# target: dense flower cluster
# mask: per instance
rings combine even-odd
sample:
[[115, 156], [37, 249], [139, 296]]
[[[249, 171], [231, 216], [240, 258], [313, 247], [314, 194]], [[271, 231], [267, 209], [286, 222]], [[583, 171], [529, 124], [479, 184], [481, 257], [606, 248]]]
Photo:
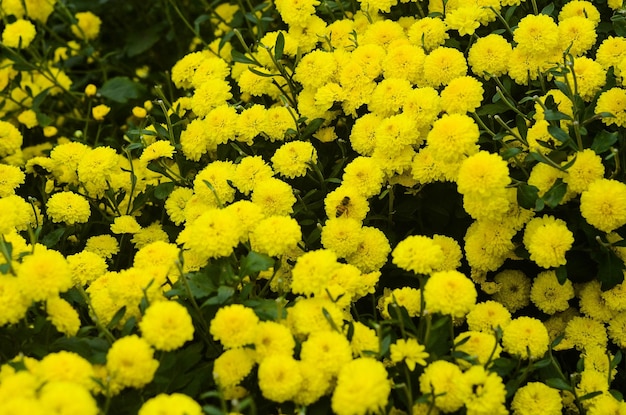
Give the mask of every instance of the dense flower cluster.
[[[621, 1], [417, 0], [282, 0], [259, 2], [164, 2], [152, 10], [132, 3], [119, 11], [68, 0], [4, 0], [0, 5], [0, 254], [0, 335], [0, 413], [160, 414], [333, 412], [340, 415], [393, 414], [591, 414], [624, 413], [626, 376], [620, 361], [626, 342], [626, 168], [622, 138], [626, 124], [626, 7]], [[124, 40], [115, 32], [126, 23]]]

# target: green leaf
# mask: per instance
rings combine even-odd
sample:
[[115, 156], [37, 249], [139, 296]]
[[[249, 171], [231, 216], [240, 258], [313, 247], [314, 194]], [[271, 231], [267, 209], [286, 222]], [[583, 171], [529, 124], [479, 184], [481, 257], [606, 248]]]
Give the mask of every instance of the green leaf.
[[516, 147], [512, 147], [506, 149], [501, 152], [501, 157], [506, 160], [507, 160], [517, 155], [521, 152], [521, 149]]
[[114, 77], [105, 82], [99, 90], [98, 92], [104, 97], [113, 101], [120, 103], [125, 103], [130, 99], [136, 99], [140, 97], [143, 91], [144, 87], [127, 77]]
[[285, 40], [284, 36], [282, 32], [279, 32], [277, 36], [275, 45], [274, 50], [274, 56], [276, 60], [277, 61], [278, 61], [282, 58], [285, 44]]
[[538, 194], [539, 190], [536, 186], [526, 184], [522, 184], [517, 187], [517, 201], [520, 206], [526, 209], [532, 209], [536, 207], [536, 202], [539, 198]]
[[174, 189], [175, 187], [175, 183], [171, 182], [166, 182], [158, 185], [154, 188], [154, 195], [157, 199], [161, 200], [165, 200], [171, 193]]
[[565, 265], [561, 265], [555, 269], [555, 274], [556, 272], [557, 279], [560, 285], [564, 285], [567, 280], [567, 270]]
[[616, 14], [611, 17], [611, 22], [613, 23], [613, 27], [617, 35], [622, 37], [626, 37], [626, 17], [620, 14]]
[[555, 8], [555, 6], [553, 2], [551, 2], [541, 10], [541, 14], [550, 15], [551, 15]]
[[561, 128], [556, 126], [552, 125], [548, 126], [548, 132], [555, 138], [559, 141], [563, 143], [565, 143], [571, 140], [571, 138], [568, 133]]
[[567, 191], [567, 184], [563, 182], [564, 181], [560, 178], [555, 181], [555, 182], [551, 188], [543, 195], [542, 199], [547, 206], [554, 208], [559, 205], [565, 195]]
[[231, 52], [231, 55], [234, 62], [238, 62], [246, 64], [251, 64], [256, 65], [256, 62], [252, 59], [248, 57], [244, 54], [238, 51], [233, 49]]
[[562, 379], [560, 378], [551, 378], [545, 380], [545, 384], [550, 387], [560, 390], [572, 391], [573, 389], [571, 385]]
[[325, 122], [325, 118], [316, 118], [308, 123], [304, 130], [301, 134], [301, 139], [304, 139], [308, 137], [317, 131], [321, 125]]
[[202, 273], [195, 273], [188, 276], [183, 277], [188, 279], [188, 283], [191, 293], [194, 298], [200, 298], [207, 297], [215, 293], [218, 290], [212, 282], [210, 278]]
[[53, 248], [60, 240], [64, 233], [66, 229], [66, 228], [62, 227], [62, 228], [57, 229], [47, 234], [43, 237], [41, 242], [47, 247], [49, 248]]
[[624, 280], [623, 270], [624, 268], [624, 262], [612, 251], [608, 250], [600, 257], [598, 273], [597, 279], [601, 282], [601, 288], [603, 291], [612, 288]]
[[140, 31], [129, 36], [129, 40], [126, 49], [126, 55], [129, 57], [135, 57], [147, 51], [159, 41], [165, 24], [153, 25], [144, 30]]
[[571, 116], [559, 111], [548, 109], [547, 108], [544, 112], [544, 120], [549, 121], [572, 120]]
[[248, 255], [241, 259], [239, 276], [242, 277], [247, 276], [258, 273], [258, 272], [267, 270], [274, 265], [274, 259], [264, 254], [258, 253], [252, 251]]
[[618, 132], [613, 132], [611, 133], [605, 130], [601, 130], [595, 137], [591, 146], [591, 149], [595, 151], [597, 154], [601, 154], [609, 150], [611, 146], [612, 146], [617, 142], [618, 138]]

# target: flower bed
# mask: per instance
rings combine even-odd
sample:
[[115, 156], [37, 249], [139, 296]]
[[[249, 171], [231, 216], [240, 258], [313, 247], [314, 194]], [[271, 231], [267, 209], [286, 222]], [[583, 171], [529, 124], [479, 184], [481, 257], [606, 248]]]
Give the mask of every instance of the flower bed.
[[8, 0], [2, 1], [0, 143], [0, 413], [5, 414], [377, 414], [625, 414], [626, 367], [621, 357], [626, 343], [626, 200], [624, 132], [626, 125], [626, 9], [621, 1], [409, 0], [282, 0], [259, 2], [134, 1]]

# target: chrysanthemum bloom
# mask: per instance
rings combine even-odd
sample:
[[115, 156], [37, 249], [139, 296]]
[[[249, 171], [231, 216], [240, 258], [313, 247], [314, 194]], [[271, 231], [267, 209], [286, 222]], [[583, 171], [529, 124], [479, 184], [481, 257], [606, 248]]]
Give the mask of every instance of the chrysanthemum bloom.
[[94, 381], [95, 373], [91, 363], [79, 355], [73, 352], [63, 351], [47, 354], [37, 365], [32, 368], [32, 373], [38, 377], [43, 383], [57, 381], [70, 382], [91, 390], [97, 389], [97, 383]]
[[360, 190], [364, 197], [370, 197], [379, 193], [383, 182], [383, 173], [381, 169], [372, 158], [360, 156], [351, 161], [344, 169], [344, 174], [342, 180], [342, 182], [348, 186], [354, 187]]
[[471, 47], [468, 54], [468, 61], [473, 73], [484, 78], [488, 79], [492, 76], [500, 76], [506, 73], [508, 69], [508, 59], [512, 51], [512, 47], [505, 38], [500, 35], [494, 34], [490, 34], [484, 37], [480, 37]]
[[547, 329], [541, 321], [533, 317], [522, 316], [513, 320], [504, 328], [503, 333], [502, 343], [504, 351], [518, 357], [525, 359], [536, 360], [540, 358], [547, 352], [550, 340]]
[[389, 253], [391, 252], [391, 248], [386, 236], [383, 232], [376, 228], [367, 226], [361, 228], [359, 234], [354, 236], [358, 241], [356, 250], [346, 257], [347, 262], [355, 266], [365, 273], [377, 271], [387, 262]]
[[379, 353], [380, 349], [380, 340], [375, 330], [367, 326], [360, 322], [357, 321], [352, 324], [353, 329], [353, 333], [351, 341], [352, 352], [354, 357], [364, 357], [371, 353]]
[[571, 281], [567, 280], [562, 285], [557, 279], [555, 271], [547, 271], [539, 273], [535, 278], [531, 290], [531, 300], [536, 307], [546, 314], [553, 314], [557, 312], [566, 310], [569, 306], [568, 301], [574, 297], [574, 289]]
[[123, 215], [115, 218], [114, 223], [110, 225], [111, 231], [115, 234], [121, 234], [128, 233], [133, 234], [138, 232], [141, 230], [141, 226], [136, 221], [135, 217], [127, 215]]
[[352, 146], [356, 152], [364, 156], [371, 156], [375, 148], [376, 136], [376, 130], [383, 118], [375, 114], [369, 113], [358, 118], [352, 127], [349, 139]]
[[250, 372], [255, 365], [254, 352], [251, 348], [239, 348], [228, 349], [215, 360], [213, 370], [213, 377], [217, 384], [222, 388], [226, 388], [234, 386], [240, 383]]
[[259, 205], [266, 216], [276, 215], [280, 216], [289, 215], [293, 210], [296, 199], [293, 193], [293, 188], [288, 184], [278, 179], [270, 178], [256, 184], [253, 191], [251, 199], [254, 203]]
[[470, 76], [463, 76], [452, 80], [441, 92], [441, 101], [442, 109], [449, 114], [455, 113], [464, 114], [468, 112], [474, 112], [480, 105], [483, 99], [483, 94], [484, 90], [481, 83], [477, 79]]
[[425, 347], [419, 343], [416, 339], [410, 338], [408, 339], [399, 339], [390, 346], [390, 357], [393, 363], [398, 363], [404, 361], [411, 371], [415, 370], [416, 365], [426, 366], [426, 360], [430, 355], [425, 351]]
[[564, 182], [566, 182], [568, 186], [568, 190], [578, 193], [585, 191], [591, 183], [604, 177], [605, 170], [600, 156], [590, 149], [586, 149], [575, 154], [576, 159], [573, 165], [568, 168], [567, 173], [564, 178]]
[[354, 237], [360, 233], [362, 225], [361, 222], [354, 219], [341, 218], [331, 218], [327, 220], [321, 232], [321, 241], [324, 248], [333, 251], [339, 258], [344, 258], [356, 251], [361, 239]]
[[[609, 382], [606, 373], [597, 372], [597, 371], [585, 368], [580, 374], [580, 379], [575, 389], [577, 396], [584, 396], [591, 393], [598, 392], [602, 392], [602, 395], [609, 395]], [[592, 407], [599, 396], [595, 396], [582, 401], [582, 405], [584, 408], [588, 408]]]
[[225, 348], [233, 348], [240, 347], [254, 343], [254, 341], [259, 320], [253, 310], [237, 303], [222, 307], [217, 312], [210, 325], [210, 332], [214, 339], [221, 342]]
[[619, 64], [626, 55], [626, 38], [610, 36], [602, 42], [596, 51], [596, 62], [600, 63], [604, 69], [608, 69], [613, 66]]
[[560, 415], [563, 409], [561, 397], [559, 391], [548, 386], [540, 382], [530, 382], [517, 390], [511, 404], [511, 408], [514, 415], [534, 415], [539, 413], [549, 415]]
[[411, 114], [416, 125], [422, 135], [421, 131], [427, 131], [437, 119], [439, 114], [441, 111], [441, 101], [437, 90], [431, 87], [422, 87], [420, 88], [415, 88], [407, 94], [405, 101], [403, 104], [403, 112]]
[[474, 365], [485, 365], [489, 360], [497, 359], [500, 355], [502, 348], [496, 341], [495, 333], [472, 331], [470, 330], [459, 334], [454, 340], [456, 352], [461, 352], [467, 354], [467, 357], [456, 358], [456, 363], [462, 368], [467, 369]]
[[157, 221], [144, 228], [141, 229], [136, 233], [132, 236], [131, 241], [137, 249], [141, 249], [150, 244], [158, 241], [165, 242], [169, 242], [169, 238], [168, 234], [164, 231], [162, 225]]
[[250, 233], [250, 243], [253, 250], [260, 253], [264, 253], [273, 256], [278, 256], [286, 253], [295, 248], [302, 238], [302, 233], [298, 222], [294, 219], [288, 216], [270, 216], [270, 217], [260, 220]]
[[321, 250], [309, 251], [298, 258], [296, 264], [292, 270], [292, 281], [291, 288], [293, 293], [311, 296], [323, 292], [330, 280], [330, 278], [334, 271], [341, 266], [337, 261], [337, 256], [333, 251], [326, 249]]
[[464, 381], [470, 388], [471, 393], [466, 396], [464, 400], [468, 415], [500, 414], [504, 414], [508, 413], [505, 406], [506, 394], [506, 389], [502, 378], [495, 373], [486, 370], [483, 366], [475, 365], [463, 373]]
[[332, 301], [328, 299], [316, 297], [305, 299], [299, 299], [294, 306], [288, 309], [287, 320], [290, 328], [296, 337], [303, 338], [312, 333], [321, 332], [327, 332], [333, 329], [326, 316], [330, 315], [330, 320], [334, 323], [335, 327], [341, 327], [343, 322], [343, 314], [340, 308]]
[[92, 108], [92, 115], [95, 121], [103, 121], [106, 115], [110, 112], [111, 108], [109, 106], [102, 104], [99, 105]]
[[14, 22], [7, 24], [2, 33], [2, 44], [11, 48], [27, 48], [35, 38], [36, 34], [36, 28], [29, 20], [19, 19]]
[[621, 348], [626, 347], [626, 313], [619, 313], [610, 321], [607, 329], [609, 337], [614, 344]]
[[574, 76], [576, 77], [577, 93], [587, 102], [591, 101], [604, 85], [606, 81], [606, 72], [600, 64], [589, 58], [585, 57], [574, 58], [572, 70], [574, 74], [573, 76], [571, 72], [569, 72], [565, 75], [570, 85], [574, 85]]
[[47, 215], [55, 222], [63, 222], [69, 225], [72, 225], [78, 223], [85, 223], [89, 219], [90, 213], [90, 209], [89, 202], [82, 196], [69, 191], [56, 193], [49, 198], [46, 204], [47, 210]]
[[470, 388], [465, 379], [459, 366], [447, 361], [441, 360], [436, 360], [428, 365], [419, 379], [419, 384], [421, 393], [434, 395], [434, 403], [436, 408], [445, 412], [454, 412], [460, 409], [464, 404], [465, 400], [471, 392]]
[[113, 236], [109, 235], [99, 235], [88, 238], [85, 248], [85, 251], [91, 252], [95, 253], [101, 257], [106, 259], [110, 259], [111, 257], [119, 252], [119, 245], [117, 241]]
[[310, 142], [300, 141], [293, 141], [284, 144], [278, 149], [275, 152], [271, 159], [273, 168], [276, 172], [285, 177], [292, 178], [304, 176], [312, 163], [317, 163], [317, 154], [316, 150]]
[[385, 78], [394, 78], [405, 79], [412, 84], [417, 84], [421, 78], [424, 58], [426, 56], [422, 47], [411, 44], [398, 44], [388, 50], [387, 56], [383, 60], [383, 71]]
[[332, 218], [338, 217], [347, 218], [352, 218], [358, 221], [362, 221], [366, 216], [369, 210], [369, 205], [366, 197], [362, 195], [357, 187], [346, 185], [342, 185], [331, 192], [327, 194], [324, 203], [327, 217]]
[[100, 27], [102, 22], [100, 18], [91, 12], [87, 11], [88, 12], [82, 12], [76, 13], [75, 17], [78, 21], [76, 25], [72, 25], [71, 29], [73, 34], [80, 39], [91, 40], [95, 39], [99, 35]]
[[68, 265], [64, 256], [56, 251], [47, 249], [41, 245], [37, 245], [32, 255], [25, 256], [21, 264], [17, 270], [17, 277], [21, 285], [21, 290], [26, 297], [35, 301], [40, 301], [45, 300], [69, 289], [72, 285], [72, 281]]
[[594, 26], [601, 22], [601, 18], [599, 12], [592, 2], [588, 1], [575, 0], [564, 4], [560, 11], [558, 15], [558, 20], [563, 21], [569, 18], [574, 17], [583, 17], [593, 22]]
[[300, 366], [298, 362], [290, 356], [278, 355], [272, 355], [265, 358], [260, 362], [258, 370], [258, 382], [262, 395], [266, 398], [276, 402], [284, 402], [293, 399], [296, 394], [299, 390], [303, 379], [299, 370]]
[[235, 190], [229, 183], [230, 178], [234, 175], [236, 168], [232, 162], [228, 161], [221, 161], [217, 160], [209, 164], [197, 174], [194, 180], [194, 193], [199, 196], [204, 203], [220, 206], [226, 205], [234, 200]]
[[0, 157], [5, 157], [13, 154], [21, 148], [23, 141], [22, 135], [18, 129], [12, 124], [8, 122], [4, 121], [0, 121]]
[[232, 97], [231, 88], [230, 84], [223, 79], [207, 79], [195, 89], [191, 99], [191, 109], [198, 117], [205, 117], [213, 110], [221, 106], [226, 105]]
[[487, 301], [479, 303], [467, 314], [467, 321], [469, 329], [473, 331], [485, 332], [491, 334], [497, 327], [504, 328], [511, 322], [511, 312], [503, 305], [497, 301], [487, 300]]
[[392, 262], [399, 267], [405, 270], [420, 274], [428, 274], [440, 267], [444, 260], [443, 251], [439, 245], [435, 243], [432, 239], [425, 236], [417, 235], [413, 235], [406, 238], [398, 244], [392, 253]]
[[421, 311], [421, 290], [409, 287], [403, 287], [391, 290], [385, 290], [384, 296], [379, 299], [378, 308], [383, 318], [388, 319], [392, 318], [388, 307], [404, 307], [410, 317], [415, 317], [420, 315]]
[[131, 335], [122, 338], [115, 341], [107, 353], [107, 361], [106, 366], [112, 378], [112, 382], [116, 383], [124, 387], [129, 387], [140, 388], [151, 382], [160, 363], [152, 357], [154, 352], [147, 341], [135, 335]]
[[38, 122], [36, 113], [32, 110], [25, 110], [20, 113], [17, 118], [19, 123], [23, 125], [28, 129], [31, 129], [39, 125]]
[[31, 299], [22, 294], [21, 289], [21, 282], [12, 276], [1, 275], [0, 278], [0, 292], [3, 294], [0, 297], [0, 327], [9, 324], [14, 324], [21, 320], [25, 315], [28, 309], [32, 303]]
[[435, 158], [444, 162], [456, 162], [462, 160], [464, 157], [472, 155], [478, 152], [477, 142], [480, 134], [479, 133], [478, 127], [473, 119], [466, 115], [460, 114], [453, 114], [449, 115], [444, 115], [434, 123], [426, 139], [428, 145], [432, 150]]
[[144, 149], [140, 157], [140, 161], [147, 163], [151, 161], [156, 160], [160, 158], [172, 158], [175, 150], [173, 146], [168, 141], [162, 140], [157, 140]]
[[233, 212], [223, 209], [211, 209], [203, 214], [192, 223], [187, 223], [185, 228], [178, 236], [177, 243], [183, 245], [184, 250], [190, 250], [202, 255], [207, 258], [214, 258], [230, 255], [233, 249], [239, 244], [243, 230], [240, 222]]
[[391, 384], [388, 378], [387, 371], [382, 363], [370, 358], [358, 358], [344, 366], [337, 378], [337, 385], [333, 393], [331, 400], [331, 406], [334, 412], [340, 415], [363, 415], [367, 413], [374, 413], [378, 411], [386, 405], [391, 389]]
[[456, 49], [445, 47], [438, 47], [425, 57], [423, 76], [428, 86], [438, 87], [442, 85], [446, 85], [455, 78], [467, 75], [467, 63], [462, 53]]
[[[610, 393], [604, 393], [595, 397], [593, 400], [593, 405], [589, 407], [587, 413], [590, 415], [600, 415], [616, 413], [617, 414], [626, 411], [626, 402], [619, 400]], [[609, 0], [609, 5], [612, 4], [610, 3], [615, 0]], [[621, 2], [619, 6], [621, 8]], [[619, 7], [615, 7], [616, 9]]]
[[459, 170], [457, 181], [457, 187], [460, 194], [478, 193], [488, 198], [493, 191], [503, 189], [511, 182], [507, 162], [498, 155], [485, 151], [481, 151], [469, 157], [463, 161]]
[[255, 348], [255, 355], [258, 363], [267, 357], [272, 355], [281, 356], [292, 356], [295, 348], [295, 341], [291, 332], [287, 326], [273, 321], [263, 321], [258, 324], [254, 342]]
[[39, 400], [42, 404], [44, 408], [52, 408], [59, 413], [78, 413], [86, 415], [96, 415], [100, 412], [96, 401], [87, 389], [77, 384], [70, 382], [58, 381], [60, 382], [53, 382], [45, 383], [38, 392]]
[[172, 415], [201, 415], [203, 412], [200, 405], [190, 397], [181, 393], [166, 394], [162, 393], [149, 399], [143, 404], [139, 410], [138, 415], [157, 415], [165, 413]]
[[49, 319], [58, 331], [70, 337], [76, 335], [80, 327], [80, 320], [77, 311], [66, 301], [59, 297], [52, 297], [47, 299], [46, 304], [46, 311]]
[[294, 72], [294, 79], [306, 88], [317, 89], [329, 81], [335, 79], [337, 72], [337, 62], [333, 53], [321, 50], [314, 50], [301, 58]]
[[582, 55], [592, 48], [596, 41], [597, 35], [595, 29], [595, 25], [593, 21], [583, 16], [574, 16], [561, 21], [558, 26], [559, 32], [560, 44], [561, 50], [567, 50], [569, 47], [569, 52], [574, 56], [580, 56]]
[[480, 25], [480, 19], [483, 13], [482, 7], [475, 5], [467, 4], [469, 5], [456, 8], [446, 13], [445, 22], [450, 29], [457, 30], [461, 36], [469, 35], [473, 35], [475, 31]]
[[580, 207], [581, 213], [588, 223], [600, 230], [608, 233], [626, 224], [626, 184], [616, 180], [606, 179], [600, 179], [589, 185], [588, 189], [581, 194], [581, 200]]
[[572, 247], [574, 240], [573, 234], [567, 227], [565, 221], [553, 217], [545, 214], [542, 218], [533, 218], [527, 225], [524, 234], [523, 242], [530, 255], [530, 259], [543, 268], [557, 267], [566, 263], [565, 254]]
[[421, 19], [417, 19], [408, 30], [409, 41], [410, 40], [412, 44], [422, 47], [426, 51], [430, 51], [443, 44], [449, 38], [449, 34], [447, 32], [447, 26], [441, 17], [426, 17]]
[[534, 57], [546, 57], [550, 56], [557, 51], [559, 44], [558, 27], [551, 16], [543, 14], [538, 15], [528, 15], [521, 19], [517, 27], [514, 32], [513, 36], [519, 50], [530, 54]]
[[473, 269], [480, 271], [496, 271], [515, 248], [511, 240], [518, 231], [501, 221], [487, 220], [478, 220], [473, 223], [469, 227], [464, 238], [465, 242], [464, 248], [466, 258]]
[[9, 165], [1, 164], [0, 167], [0, 197], [4, 197], [15, 194], [15, 189], [25, 182], [25, 175], [19, 167]]
[[626, 126], [626, 90], [616, 87], [602, 93], [597, 101], [595, 112], [596, 114], [607, 113], [612, 114], [612, 117], [603, 117], [602, 122], [607, 125], [611, 125], [614, 124], [621, 127]]
[[152, 304], [147, 308], [143, 317], [139, 323], [139, 327], [143, 338], [149, 342], [155, 349], [159, 350], [170, 351], [180, 348], [185, 342], [193, 339], [194, 327], [190, 316], [185, 307], [174, 301], [159, 301]]
[[449, 315], [460, 318], [465, 316], [476, 304], [477, 292], [475, 287], [473, 281], [458, 271], [452, 270], [433, 273], [426, 282], [423, 293], [427, 311], [431, 313], [440, 313]]
[[584, 284], [577, 293], [579, 300], [579, 310], [585, 315], [601, 322], [609, 323], [618, 313], [607, 305], [602, 295], [601, 284], [598, 280], [593, 280]]
[[352, 360], [352, 350], [349, 342], [344, 335], [335, 331], [313, 332], [302, 344], [300, 355], [301, 361], [311, 361], [317, 362], [318, 369], [333, 375], [339, 373], [343, 366]]

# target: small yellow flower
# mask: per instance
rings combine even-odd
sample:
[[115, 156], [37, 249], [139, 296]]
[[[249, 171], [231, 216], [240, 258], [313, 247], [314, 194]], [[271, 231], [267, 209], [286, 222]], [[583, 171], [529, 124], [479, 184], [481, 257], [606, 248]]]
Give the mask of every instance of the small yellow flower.
[[429, 353], [425, 352], [425, 348], [423, 345], [419, 344], [417, 340], [411, 338], [406, 340], [400, 339], [390, 346], [391, 360], [395, 363], [405, 361], [406, 365], [411, 371], [415, 370], [416, 363], [423, 367], [427, 364], [425, 359], [429, 357]]
[[141, 119], [145, 118], [147, 115], [147, 111], [145, 108], [137, 106], [135, 106], [134, 108], [133, 106], [132, 112], [133, 116], [134, 116]]
[[103, 104], [102, 104], [92, 108], [92, 113], [93, 117], [96, 121], [100, 121], [104, 120], [104, 117], [109, 113], [111, 108]]
[[86, 96], [90, 97], [95, 96], [97, 92], [97, 88], [96, 85], [92, 84], [88, 84], [85, 88], [84, 92]]

